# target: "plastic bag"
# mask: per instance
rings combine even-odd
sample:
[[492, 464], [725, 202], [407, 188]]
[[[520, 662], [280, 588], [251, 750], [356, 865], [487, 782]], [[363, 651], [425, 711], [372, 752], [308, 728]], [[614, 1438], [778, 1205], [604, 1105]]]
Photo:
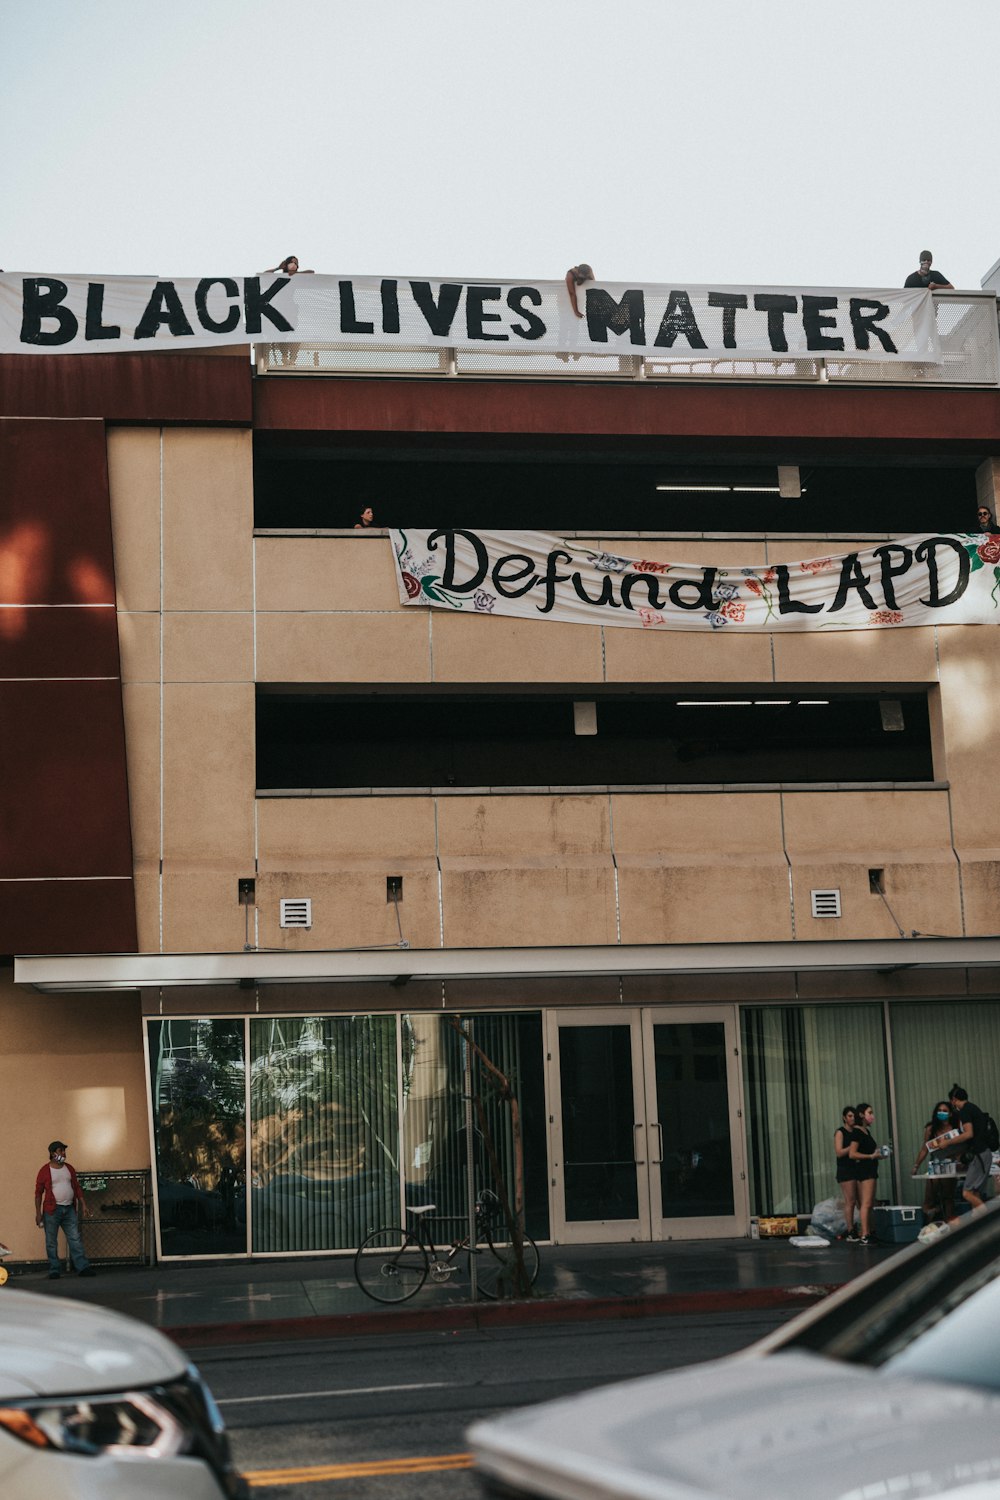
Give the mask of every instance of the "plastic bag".
[[809, 1230], [810, 1235], [833, 1241], [846, 1233], [847, 1228], [841, 1200], [832, 1198], [818, 1203], [813, 1208]]

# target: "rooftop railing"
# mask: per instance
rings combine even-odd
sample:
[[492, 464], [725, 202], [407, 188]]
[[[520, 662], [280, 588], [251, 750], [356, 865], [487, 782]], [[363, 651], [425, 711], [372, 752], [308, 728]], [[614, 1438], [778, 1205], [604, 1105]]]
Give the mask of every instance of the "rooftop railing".
[[418, 377], [445, 379], [561, 379], [607, 381], [797, 383], [879, 386], [994, 387], [1000, 386], [1000, 344], [997, 297], [992, 291], [949, 291], [934, 293], [933, 301], [943, 359], [941, 363], [890, 363], [843, 359], [665, 359], [623, 354], [562, 355], [515, 350], [474, 351], [451, 348], [402, 347], [377, 343], [360, 348], [331, 342], [255, 344], [255, 362], [258, 375]]

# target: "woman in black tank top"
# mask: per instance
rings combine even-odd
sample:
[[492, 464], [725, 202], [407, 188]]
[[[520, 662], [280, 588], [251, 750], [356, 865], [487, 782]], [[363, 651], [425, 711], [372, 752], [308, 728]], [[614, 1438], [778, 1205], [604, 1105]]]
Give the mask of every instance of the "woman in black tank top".
[[861, 1235], [859, 1243], [866, 1246], [871, 1240], [871, 1210], [874, 1202], [879, 1156], [879, 1148], [871, 1132], [871, 1127], [874, 1122], [874, 1109], [869, 1103], [860, 1103], [855, 1110], [856, 1126], [852, 1136], [849, 1158], [856, 1166]]
[[842, 1112], [842, 1124], [835, 1132], [833, 1140], [836, 1159], [836, 1180], [841, 1189], [846, 1228], [845, 1238], [850, 1241], [856, 1240], [854, 1222], [858, 1199], [856, 1169], [855, 1164], [850, 1158], [850, 1147], [856, 1123], [855, 1106], [846, 1106]]

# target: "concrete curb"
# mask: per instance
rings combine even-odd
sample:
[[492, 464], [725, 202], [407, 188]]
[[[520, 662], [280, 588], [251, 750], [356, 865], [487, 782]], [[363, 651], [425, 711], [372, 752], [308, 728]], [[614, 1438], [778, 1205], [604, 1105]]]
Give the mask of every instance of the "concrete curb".
[[489, 1328], [760, 1310], [784, 1307], [806, 1307], [839, 1289], [842, 1283], [666, 1294], [643, 1297], [613, 1297], [485, 1303], [455, 1303], [442, 1308], [404, 1309], [228, 1323], [210, 1323], [160, 1328], [161, 1332], [186, 1349], [309, 1339], [329, 1339], [436, 1331], [472, 1331]]

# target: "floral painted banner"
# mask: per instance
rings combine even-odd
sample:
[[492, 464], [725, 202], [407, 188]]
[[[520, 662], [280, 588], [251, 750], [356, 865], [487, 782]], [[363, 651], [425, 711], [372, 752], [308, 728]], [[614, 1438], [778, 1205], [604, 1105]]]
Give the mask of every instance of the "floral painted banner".
[[660, 630], [720, 630], [745, 632], [877, 630], [905, 626], [1000, 623], [1000, 534], [920, 534], [857, 551], [794, 562], [726, 567], [630, 558], [538, 532], [505, 533], [464, 528], [417, 530], [391, 530], [402, 603], [470, 613]]

